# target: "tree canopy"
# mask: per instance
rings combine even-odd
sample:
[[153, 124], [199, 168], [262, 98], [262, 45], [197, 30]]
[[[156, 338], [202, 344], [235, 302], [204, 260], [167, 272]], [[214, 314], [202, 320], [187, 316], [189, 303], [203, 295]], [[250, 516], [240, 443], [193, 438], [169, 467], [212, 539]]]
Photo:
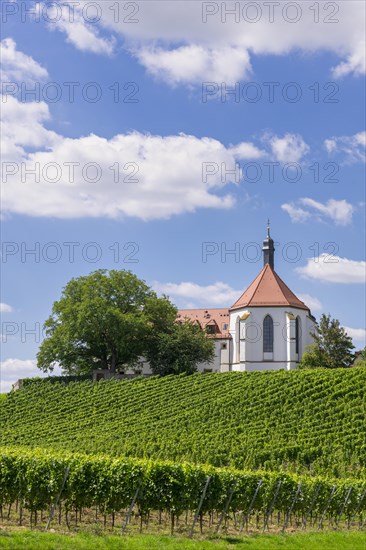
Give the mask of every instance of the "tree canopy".
[[[167, 369], [168, 356], [174, 371], [182, 372], [188, 364], [187, 356], [190, 356], [189, 371], [195, 370], [197, 363], [211, 357], [209, 349], [213, 350], [213, 345], [202, 331], [199, 336], [188, 328], [180, 330], [176, 322], [177, 310], [167, 297], [160, 297], [143, 281], [129, 271], [105, 270], [98, 270], [89, 275], [71, 279], [63, 290], [60, 300], [54, 302], [51, 315], [44, 324], [45, 338], [40, 347], [37, 357], [38, 367], [44, 371], [52, 371], [57, 363], [66, 374], [85, 374], [99, 368], [114, 372], [118, 369], [134, 368], [141, 357], [149, 358], [160, 357]], [[164, 369], [160, 367], [159, 372], [164, 373]], [[169, 347], [170, 356], [166, 351]]]
[[304, 354], [299, 366], [301, 368], [316, 368], [320, 367], [327, 368], [346, 368], [352, 365], [354, 357], [352, 350], [354, 347], [352, 340], [347, 334], [345, 330], [340, 324], [339, 320], [331, 318], [330, 314], [327, 315], [323, 314], [320, 320], [316, 331], [312, 333], [314, 340], [314, 344], [310, 346]]
[[196, 371], [197, 363], [204, 362], [211, 362], [214, 357], [214, 348], [212, 339], [209, 339], [198, 325], [188, 320], [178, 323], [173, 323], [165, 333], [156, 335], [155, 341], [150, 347], [147, 358], [154, 374], [164, 375], [186, 373], [190, 374]]

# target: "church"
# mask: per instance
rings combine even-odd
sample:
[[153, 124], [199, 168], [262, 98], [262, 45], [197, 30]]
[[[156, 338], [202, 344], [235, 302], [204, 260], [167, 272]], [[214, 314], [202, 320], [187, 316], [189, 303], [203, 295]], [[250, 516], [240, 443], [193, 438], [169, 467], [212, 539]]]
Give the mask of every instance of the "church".
[[[230, 308], [183, 309], [178, 311], [178, 323], [188, 319], [200, 326], [216, 344], [214, 362], [198, 364], [197, 371], [203, 373], [237, 371], [292, 370], [296, 368], [307, 346], [313, 343], [312, 333], [316, 328], [316, 321], [307, 305], [298, 298], [281, 279], [274, 269], [274, 242], [270, 235], [270, 228], [268, 223], [267, 236], [263, 243], [263, 267], [257, 276]], [[119, 378], [134, 377], [137, 373], [146, 376], [152, 376], [149, 364], [142, 360], [138, 369], [130, 369], [113, 375], [108, 371], [94, 371], [93, 378], [97, 380], [113, 377]]]
[[213, 372], [271, 370], [292, 370], [296, 368], [307, 346], [313, 343], [312, 333], [316, 327], [316, 321], [307, 305], [292, 292], [275, 271], [274, 262], [275, 248], [268, 223], [267, 236], [263, 243], [263, 268], [254, 280], [230, 308], [215, 308], [182, 310], [178, 312], [178, 320], [189, 319], [199, 324], [215, 342], [215, 359], [213, 363], [198, 365], [198, 372]]

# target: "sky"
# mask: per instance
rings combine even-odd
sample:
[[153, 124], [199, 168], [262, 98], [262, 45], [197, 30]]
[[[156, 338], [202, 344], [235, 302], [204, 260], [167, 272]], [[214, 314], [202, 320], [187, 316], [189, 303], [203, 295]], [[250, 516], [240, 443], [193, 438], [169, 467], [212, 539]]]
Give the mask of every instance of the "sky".
[[43, 338], [42, 327], [68, 280], [101, 269], [129, 269], [181, 308], [230, 307], [260, 271], [263, 262], [261, 249], [269, 217], [275, 248], [275, 269], [282, 279], [308, 305], [317, 319], [324, 313], [340, 320], [358, 350], [365, 345], [365, 4], [361, 1], [242, 2], [158, 1], [45, 1], [2, 1], [1, 82], [1, 229], [1, 339], [0, 392], [7, 392], [18, 378], [41, 375], [36, 366], [36, 353]]

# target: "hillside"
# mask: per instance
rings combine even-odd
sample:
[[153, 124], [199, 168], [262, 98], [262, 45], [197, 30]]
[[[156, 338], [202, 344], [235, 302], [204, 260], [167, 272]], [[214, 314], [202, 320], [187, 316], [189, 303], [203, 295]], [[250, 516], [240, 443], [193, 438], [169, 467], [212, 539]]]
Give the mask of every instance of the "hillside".
[[336, 475], [359, 475], [365, 467], [366, 459], [365, 401], [366, 369], [356, 368], [350, 370], [236, 373], [200, 375], [130, 380], [126, 381], [82, 382], [66, 384], [41, 381], [8, 395], [6, 399], [0, 401], [0, 445], [22, 445], [82, 451], [87, 453], [102, 452], [109, 454], [192, 462], [251, 469], [262, 468], [277, 470], [281, 468], [306, 472], [321, 473]]

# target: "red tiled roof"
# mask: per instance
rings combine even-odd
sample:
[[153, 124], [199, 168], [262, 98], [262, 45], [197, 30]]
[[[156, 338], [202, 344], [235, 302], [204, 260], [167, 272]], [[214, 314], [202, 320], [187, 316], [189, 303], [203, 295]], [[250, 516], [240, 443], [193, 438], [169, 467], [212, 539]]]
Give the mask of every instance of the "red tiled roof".
[[229, 329], [229, 310], [226, 308], [206, 308], [204, 309], [189, 309], [179, 310], [177, 320], [181, 320], [188, 319], [199, 324], [203, 330], [207, 326], [216, 325], [216, 333], [208, 335], [215, 338], [230, 338]]
[[309, 310], [305, 303], [298, 299], [294, 293], [290, 290], [269, 264], [266, 264], [256, 278], [229, 310], [239, 309], [243, 307], [278, 306], [290, 306], [302, 309]]

